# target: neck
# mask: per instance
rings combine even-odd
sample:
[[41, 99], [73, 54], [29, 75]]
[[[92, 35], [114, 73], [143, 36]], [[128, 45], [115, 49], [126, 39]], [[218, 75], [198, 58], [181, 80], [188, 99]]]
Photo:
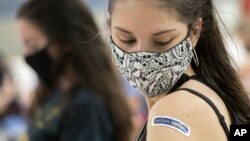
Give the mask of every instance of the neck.
[[[159, 100], [163, 97], [166, 96], [167, 93], [163, 93], [158, 96], [154, 97], [146, 97], [146, 101], [148, 109], [149, 112], [150, 110], [158, 100]], [[185, 72], [188, 76], [190, 76], [195, 75], [195, 73], [191, 66], [192, 65], [190, 65]]]
[[63, 91], [64, 92], [69, 92], [73, 86], [77, 84], [79, 81], [79, 76], [76, 74], [78, 74], [70, 65], [66, 65], [65, 68], [64, 72], [62, 74], [59, 78], [58, 85], [59, 89]]

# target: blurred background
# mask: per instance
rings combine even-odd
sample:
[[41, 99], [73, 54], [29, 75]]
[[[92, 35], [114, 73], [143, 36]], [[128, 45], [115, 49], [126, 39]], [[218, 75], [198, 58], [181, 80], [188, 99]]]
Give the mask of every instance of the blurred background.
[[[23, 59], [22, 52], [22, 46], [18, 36], [15, 16], [19, 7], [25, 0], [0, 0], [0, 73], [2, 68], [7, 69], [9, 73], [6, 77], [0, 75], [0, 85], [0, 141], [15, 141], [27, 128], [26, 124], [25, 111], [28, 107], [30, 103], [30, 99], [32, 98], [32, 93], [37, 84], [37, 75], [28, 67]], [[216, 6], [219, 14], [224, 24], [220, 23], [221, 27], [228, 50], [232, 57], [232, 59], [235, 63], [235, 67], [237, 67], [242, 80], [249, 91], [250, 89], [250, 63], [249, 59], [250, 53], [250, 0], [215, 0]], [[147, 116], [145, 103], [142, 97], [138, 95], [137, 91], [128, 85], [126, 81], [124, 81], [124, 86], [128, 92], [129, 102], [134, 114], [134, 124], [139, 129]], [[101, 34], [105, 36], [107, 35], [105, 23], [106, 23], [106, 9], [108, 0], [83, 0], [87, 3], [94, 14], [96, 20], [100, 27]]]

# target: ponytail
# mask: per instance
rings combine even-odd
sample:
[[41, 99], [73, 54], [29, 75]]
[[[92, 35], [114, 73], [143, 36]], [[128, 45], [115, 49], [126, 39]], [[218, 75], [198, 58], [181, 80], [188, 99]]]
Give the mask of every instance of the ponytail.
[[225, 103], [227, 107], [235, 112], [239, 117], [243, 125], [244, 124], [250, 124], [250, 102], [246, 91], [238, 75], [232, 66], [230, 59], [221, 35], [216, 17], [217, 12], [216, 11], [212, 0], [205, 0], [205, 2], [202, 9], [201, 14], [203, 21], [201, 36], [197, 44], [196, 49], [198, 57], [200, 62], [200, 67], [199, 65], [198, 69], [192, 61], [192, 67], [198, 76], [215, 90]]

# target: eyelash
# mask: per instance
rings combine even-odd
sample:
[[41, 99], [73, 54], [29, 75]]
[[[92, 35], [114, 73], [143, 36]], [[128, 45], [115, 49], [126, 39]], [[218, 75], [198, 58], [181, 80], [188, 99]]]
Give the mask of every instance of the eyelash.
[[136, 43], [136, 40], [130, 40], [124, 41], [126, 40], [122, 40], [120, 41], [126, 44], [131, 44], [129, 45]]
[[157, 44], [159, 46], [165, 46], [169, 44], [169, 42], [170, 44], [173, 39], [171, 39], [165, 42], [155, 42], [155, 44]]
[[[159, 46], [165, 46], [169, 44], [173, 39], [171, 39], [165, 42], [155, 42], [153, 43]], [[123, 42], [125, 44], [129, 44], [130, 45], [136, 43], [136, 40], [130, 40], [124, 41], [126, 40], [121, 40], [121, 42]]]

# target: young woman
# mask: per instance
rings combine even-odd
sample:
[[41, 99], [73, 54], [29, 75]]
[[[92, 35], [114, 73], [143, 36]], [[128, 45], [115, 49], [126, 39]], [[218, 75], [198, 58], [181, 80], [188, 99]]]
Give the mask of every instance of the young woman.
[[105, 45], [103, 41], [100, 37], [94, 38], [99, 32], [91, 14], [84, 4], [77, 0], [60, 0], [56, 1], [46, 0], [29, 0], [21, 7], [17, 17], [18, 21], [19, 29], [24, 46], [25, 58], [27, 62], [37, 73], [41, 81], [33, 100], [33, 104], [31, 108], [31, 120], [28, 135], [30, 141], [124, 141], [128, 141], [130, 126], [130, 114], [120, 85], [119, 78], [114, 71]]
[[212, 0], [125, 0], [109, 0], [109, 5], [108, 9], [109, 15], [108, 24], [110, 28], [112, 50], [114, 59], [123, 75], [131, 84], [139, 89], [141, 93], [145, 95], [149, 111], [148, 121], [137, 139], [140, 141], [164, 141], [168, 140], [183, 141], [209, 141], [213, 140], [220, 141], [224, 141], [229, 139], [229, 125], [234, 124], [250, 124], [250, 102], [239, 78], [232, 66], [221, 35], [216, 17], [216, 12]]

